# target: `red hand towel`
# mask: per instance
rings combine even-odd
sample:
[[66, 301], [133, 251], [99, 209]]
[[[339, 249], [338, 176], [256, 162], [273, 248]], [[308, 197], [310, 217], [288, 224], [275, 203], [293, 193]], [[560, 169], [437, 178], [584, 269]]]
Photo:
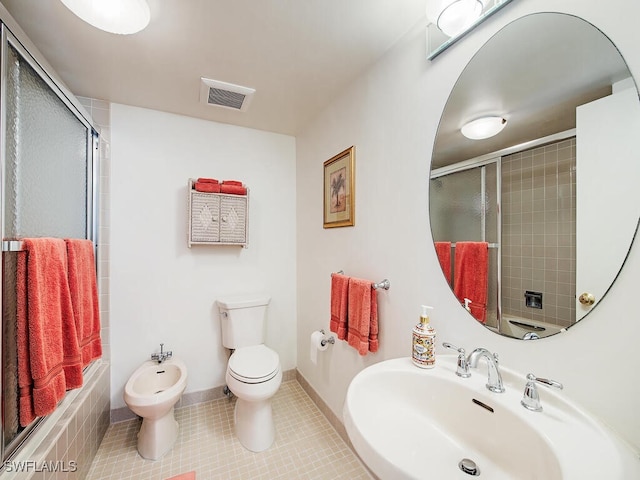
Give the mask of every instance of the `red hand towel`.
[[220, 193], [221, 187], [221, 185], [212, 183], [202, 182], [196, 182], [194, 185], [195, 190], [199, 192], [208, 193]]
[[223, 193], [239, 195], [246, 195], [247, 191], [246, 187], [242, 186], [234, 185], [228, 185], [224, 182], [220, 187], [220, 192]]
[[349, 277], [336, 273], [331, 275], [331, 304], [330, 331], [336, 333], [338, 338], [342, 340], [346, 338], [347, 334], [347, 307], [348, 293]]
[[67, 250], [68, 272], [68, 280], [75, 322], [78, 344], [81, 351], [83, 368], [92, 361], [102, 356], [102, 347], [100, 333], [100, 314], [93, 241], [85, 239], [65, 239]]
[[[365, 355], [369, 351], [376, 352], [378, 347], [377, 336], [378, 327], [377, 306], [375, 303], [377, 299], [377, 295], [371, 281], [351, 277], [349, 280], [348, 297], [348, 307], [347, 338], [348, 344], [358, 350], [360, 355]], [[374, 339], [373, 345], [370, 344], [370, 335], [373, 335]]]
[[435, 242], [435, 247], [438, 258], [443, 272], [448, 283], [451, 284], [451, 242]]
[[221, 183], [224, 185], [228, 185], [243, 186], [243, 184], [241, 181], [231, 180], [225, 180]]
[[488, 292], [488, 242], [457, 242], [455, 249], [454, 272], [454, 293], [460, 302], [463, 303], [465, 298], [469, 298], [472, 302], [470, 306], [472, 315], [482, 323], [486, 322], [486, 307]]
[[196, 183], [206, 183], [217, 184], [220, 182], [216, 179], [210, 178], [205, 178], [201, 177], [196, 180]]
[[25, 252], [19, 253], [17, 272], [17, 301], [18, 380], [20, 391], [20, 424], [26, 426], [37, 416], [47, 415], [53, 411], [68, 389], [82, 386], [82, 365], [67, 278], [66, 246], [63, 240], [50, 238], [23, 239]]
[[369, 351], [373, 353], [377, 352], [379, 347], [378, 334], [379, 330], [378, 323], [377, 300], [377, 290], [372, 288], [371, 293], [371, 317], [369, 337]]

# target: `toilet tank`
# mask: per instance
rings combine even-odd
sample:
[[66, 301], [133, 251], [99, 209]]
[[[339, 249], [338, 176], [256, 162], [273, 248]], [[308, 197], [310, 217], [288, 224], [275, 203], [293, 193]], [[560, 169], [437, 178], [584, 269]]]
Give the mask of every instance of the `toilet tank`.
[[223, 347], [234, 349], [249, 346], [264, 344], [266, 321], [266, 310], [270, 300], [270, 295], [262, 293], [255, 293], [222, 297], [216, 300], [220, 316]]

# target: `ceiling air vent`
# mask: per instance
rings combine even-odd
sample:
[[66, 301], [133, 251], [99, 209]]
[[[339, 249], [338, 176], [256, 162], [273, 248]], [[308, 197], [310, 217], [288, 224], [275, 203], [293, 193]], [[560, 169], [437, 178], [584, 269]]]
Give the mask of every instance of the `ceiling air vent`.
[[200, 100], [207, 105], [232, 109], [234, 110], [245, 111], [248, 107], [252, 97], [255, 92], [255, 89], [240, 86], [205, 78], [201, 78]]

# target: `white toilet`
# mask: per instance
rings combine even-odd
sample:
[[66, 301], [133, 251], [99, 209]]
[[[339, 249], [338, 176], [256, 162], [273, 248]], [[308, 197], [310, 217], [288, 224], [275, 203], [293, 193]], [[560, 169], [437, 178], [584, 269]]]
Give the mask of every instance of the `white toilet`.
[[250, 451], [259, 452], [269, 449], [275, 438], [275, 431], [270, 398], [277, 392], [282, 380], [282, 372], [278, 354], [263, 344], [266, 321], [266, 310], [270, 300], [267, 294], [249, 294], [240, 296], [225, 297], [217, 300], [220, 314], [223, 346], [234, 351], [229, 359], [226, 372], [226, 382], [228, 387], [237, 398], [235, 409], [235, 430], [240, 443]]
[[187, 367], [180, 359], [170, 358], [160, 363], [153, 361], [147, 361], [137, 368], [126, 383], [123, 396], [126, 404], [134, 413], [143, 418], [142, 424], [138, 436], [137, 448], [140, 455], [144, 458], [154, 460], [159, 459], [173, 447], [178, 435], [178, 424], [174, 416], [174, 407], [180, 398], [186, 387], [187, 381]]

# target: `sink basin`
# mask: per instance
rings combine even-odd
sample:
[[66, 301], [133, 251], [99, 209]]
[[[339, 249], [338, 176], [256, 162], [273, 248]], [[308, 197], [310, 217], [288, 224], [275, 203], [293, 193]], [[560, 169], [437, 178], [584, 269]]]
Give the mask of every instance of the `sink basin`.
[[[399, 358], [378, 363], [363, 370], [352, 381], [348, 390], [343, 412], [346, 430], [357, 452], [370, 469], [382, 480], [433, 478], [470, 479], [475, 478], [468, 465], [475, 465], [479, 479], [501, 480], [530, 479], [561, 480], [595, 478], [627, 479], [640, 477], [640, 463], [629, 448], [597, 421], [561, 395], [539, 386], [543, 412], [533, 412], [521, 407], [520, 402], [526, 381], [525, 376], [500, 367], [507, 392], [498, 395], [486, 389], [487, 374], [483, 368], [472, 369], [472, 377], [464, 379], [455, 375], [456, 355], [440, 355], [434, 369], [423, 370], [414, 366], [409, 358]], [[466, 471], [459, 465], [464, 458]]]

